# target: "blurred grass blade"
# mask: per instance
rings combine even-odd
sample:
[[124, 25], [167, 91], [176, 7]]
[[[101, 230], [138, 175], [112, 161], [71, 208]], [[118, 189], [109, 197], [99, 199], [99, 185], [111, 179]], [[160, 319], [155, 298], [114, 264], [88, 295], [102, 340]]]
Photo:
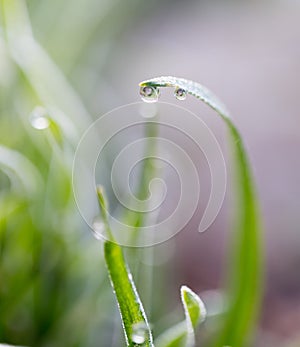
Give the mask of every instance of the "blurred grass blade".
[[185, 345], [187, 334], [187, 329], [186, 322], [184, 321], [173, 326], [161, 334], [155, 341], [155, 346], [158, 347], [182, 347]]
[[25, 1], [15, 0], [0, 0], [1, 7], [3, 14], [4, 29], [11, 54], [14, 60], [24, 73], [34, 90], [36, 94], [47, 108], [54, 111], [55, 120], [60, 126], [70, 141], [76, 143], [79, 133], [87, 127], [90, 117], [79, 97], [47, 54], [34, 38], [29, 20]]
[[206, 316], [206, 310], [203, 303], [197, 294], [194, 293], [191, 289], [186, 286], [181, 286], [181, 298], [183, 305], [185, 313], [186, 320], [187, 336], [187, 341], [186, 346], [190, 347], [191, 346], [195, 346], [195, 330], [199, 323], [203, 322]]
[[216, 342], [216, 347], [225, 346], [239, 347], [247, 345], [250, 333], [256, 320], [260, 301], [261, 283], [261, 275], [260, 271], [261, 263], [260, 236], [261, 230], [257, 199], [249, 163], [242, 139], [239, 133], [231, 119], [229, 113], [224, 105], [208, 90], [198, 83], [180, 78], [172, 77], [164, 77], [154, 78], [140, 83], [141, 86], [182, 88], [188, 93], [203, 101], [216, 111], [220, 115], [227, 125], [229, 131], [233, 154], [235, 169], [235, 186], [237, 197], [237, 207], [239, 207], [236, 224], [236, 232], [233, 238], [234, 245], [230, 251], [231, 261], [230, 266], [232, 270], [227, 279], [228, 285], [228, 296], [230, 300], [230, 305], [223, 328]]
[[12, 183], [14, 183], [16, 176], [21, 183], [25, 191], [29, 197], [36, 196], [38, 192], [40, 192], [43, 186], [43, 181], [41, 176], [35, 165], [31, 163], [28, 159], [18, 152], [1, 145], [0, 146], [0, 169], [4, 170], [8, 175]]
[[[148, 321], [131, 275], [124, 258], [123, 251], [119, 245], [110, 241], [104, 241], [104, 255], [110, 279], [117, 301], [122, 320], [123, 327], [127, 345], [128, 346], [142, 345], [146, 347], [153, 347], [153, 341], [151, 332]], [[102, 217], [103, 218], [106, 229], [109, 229], [109, 226], [107, 216], [107, 205], [102, 188], [97, 187], [97, 191], [98, 199]], [[107, 233], [112, 240], [112, 230], [106, 230]]]

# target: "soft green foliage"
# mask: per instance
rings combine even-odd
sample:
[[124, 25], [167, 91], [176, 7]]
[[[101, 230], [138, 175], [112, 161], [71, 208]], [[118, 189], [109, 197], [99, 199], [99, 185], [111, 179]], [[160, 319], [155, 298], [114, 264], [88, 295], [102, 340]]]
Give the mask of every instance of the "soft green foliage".
[[165, 76], [151, 79], [140, 83], [140, 86], [150, 86], [155, 88], [166, 87], [182, 88], [188, 93], [200, 99], [210, 106], [220, 115], [227, 125], [229, 131], [235, 169], [235, 187], [237, 199], [236, 204], [237, 213], [236, 230], [233, 236], [233, 246], [229, 252], [230, 254], [232, 268], [227, 278], [228, 290], [228, 295], [230, 302], [229, 308], [224, 321], [224, 325], [217, 337], [215, 346], [230, 346], [237, 347], [244, 346], [248, 343], [249, 335], [257, 318], [257, 314], [260, 301], [261, 289], [261, 276], [260, 223], [257, 200], [250, 167], [242, 139], [239, 133], [231, 119], [229, 113], [224, 106], [209, 90], [198, 83], [180, 78]]
[[[94, 346], [96, 340], [106, 344], [111, 338], [107, 312], [111, 312], [112, 300], [103, 300], [109, 288], [102, 254], [79, 217], [73, 199], [71, 185], [71, 168], [75, 147], [81, 133], [90, 122], [90, 117], [80, 98], [66, 78], [35, 38], [42, 31], [47, 20], [53, 23], [60, 20], [67, 21], [65, 12], [58, 13], [54, 21], [49, 14], [56, 0], [36, 2], [30, 9], [30, 18], [42, 22], [42, 27], [32, 30], [26, 7], [34, 1], [11, 0], [0, 0], [0, 6], [0, 190], [0, 342], [33, 347]], [[49, 128], [44, 130], [33, 129], [30, 125], [29, 115], [36, 106], [44, 107], [51, 118]], [[77, 32], [88, 34], [85, 23], [78, 22], [76, 28]], [[67, 7], [77, 8], [78, 2], [67, 3], [65, 9], [68, 14]], [[67, 43], [69, 49], [78, 44], [75, 40]], [[91, 8], [91, 0], [87, 0], [84, 5]], [[66, 37], [61, 33], [60, 38]]]

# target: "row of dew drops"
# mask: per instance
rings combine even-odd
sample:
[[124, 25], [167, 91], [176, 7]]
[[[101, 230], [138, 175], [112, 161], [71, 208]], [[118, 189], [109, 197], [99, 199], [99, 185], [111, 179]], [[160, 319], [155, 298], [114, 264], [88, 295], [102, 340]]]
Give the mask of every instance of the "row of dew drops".
[[[140, 95], [143, 101], [149, 103], [153, 103], [158, 101], [159, 95], [160, 93], [158, 88], [157, 87], [149, 86], [142, 86], [140, 89]], [[187, 91], [179, 87], [175, 89], [174, 96], [179, 100], [185, 100], [187, 96]]]

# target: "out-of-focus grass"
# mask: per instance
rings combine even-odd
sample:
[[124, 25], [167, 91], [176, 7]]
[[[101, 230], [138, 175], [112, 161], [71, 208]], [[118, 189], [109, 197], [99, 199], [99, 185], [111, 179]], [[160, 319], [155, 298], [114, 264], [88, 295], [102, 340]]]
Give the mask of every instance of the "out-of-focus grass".
[[[31, 28], [25, 1], [17, 0], [10, 1], [2, 0], [0, 11], [0, 170], [0, 313], [0, 341], [18, 345], [37, 346], [93, 346], [95, 341], [110, 341], [112, 332], [102, 324], [108, 324], [106, 312], [112, 312], [111, 300], [101, 300], [102, 295], [107, 295], [108, 284], [99, 247], [82, 232], [83, 226], [77, 214], [71, 191], [71, 167], [75, 146], [81, 133], [90, 122], [90, 117], [85, 106], [64, 75], [37, 41], [34, 36], [47, 40], [43, 33]], [[48, 29], [49, 51], [57, 49], [64, 57], [57, 54], [57, 59], [71, 59], [74, 67], [77, 57], [88, 43], [87, 38], [92, 37], [101, 21], [107, 16], [119, 13], [118, 1], [106, 3], [108, 11], [99, 16], [101, 9], [99, 2], [92, 21], [78, 21], [83, 2], [29, 1], [30, 14], [34, 22], [43, 26], [45, 36]], [[44, 130], [33, 129], [30, 125], [29, 115], [36, 106], [44, 106], [54, 126]], [[95, 1], [84, 2], [86, 14], [93, 13]], [[71, 30], [64, 35], [53, 35], [64, 23]], [[62, 47], [62, 40], [73, 34], [73, 40], [69, 38], [67, 46]], [[53, 17], [58, 21], [55, 27]], [[61, 5], [65, 12], [61, 12]]]

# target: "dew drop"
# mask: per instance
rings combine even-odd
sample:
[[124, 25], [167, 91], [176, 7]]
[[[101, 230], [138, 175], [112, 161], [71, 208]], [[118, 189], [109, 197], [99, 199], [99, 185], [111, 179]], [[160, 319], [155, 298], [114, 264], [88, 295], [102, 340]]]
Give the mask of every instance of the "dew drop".
[[140, 345], [143, 345], [147, 339], [148, 337], [148, 330], [147, 326], [144, 322], [140, 322], [135, 324], [132, 326], [132, 334], [131, 336], [133, 343]]
[[184, 89], [180, 88], [176, 88], [175, 93], [174, 91], [174, 96], [175, 96], [177, 100], [181, 100], [182, 101], [186, 99], [187, 95], [186, 91]]
[[50, 120], [48, 116], [48, 114], [45, 108], [41, 106], [36, 106], [33, 110], [30, 115], [30, 122], [33, 128], [40, 130], [43, 130], [48, 128], [50, 124]]
[[140, 89], [140, 95], [143, 101], [149, 103], [153, 103], [158, 101], [159, 95], [159, 89], [155, 87], [149, 86], [142, 86]]

